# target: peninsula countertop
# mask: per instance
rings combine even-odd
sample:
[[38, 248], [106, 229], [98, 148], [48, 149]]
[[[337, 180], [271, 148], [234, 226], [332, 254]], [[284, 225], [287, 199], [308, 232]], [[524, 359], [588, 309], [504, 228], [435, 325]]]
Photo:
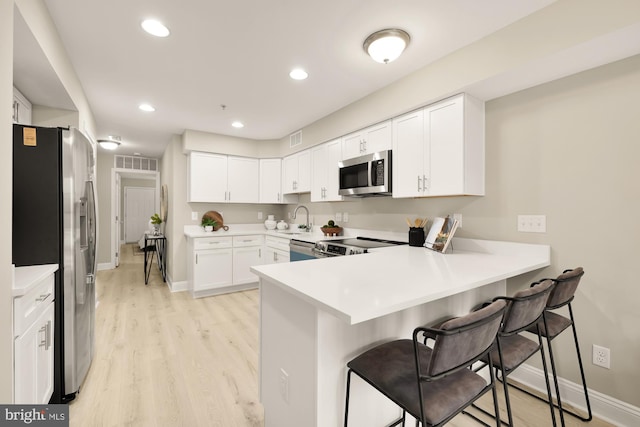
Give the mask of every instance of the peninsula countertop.
[[250, 269], [268, 284], [274, 284], [319, 308], [332, 314], [350, 324], [356, 324], [442, 298], [463, 292], [550, 265], [550, 247], [546, 245], [528, 244], [455, 238], [453, 242], [454, 250], [444, 255], [422, 247], [399, 246], [375, 249], [367, 254], [320, 259], [280, 264], [255, 266]]

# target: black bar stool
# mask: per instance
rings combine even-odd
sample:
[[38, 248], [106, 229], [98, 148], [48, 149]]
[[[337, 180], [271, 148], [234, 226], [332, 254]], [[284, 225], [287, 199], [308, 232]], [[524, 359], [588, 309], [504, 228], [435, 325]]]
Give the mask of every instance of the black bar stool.
[[[490, 357], [488, 361], [490, 377], [489, 383], [476, 372], [468, 368], [487, 354], [494, 348], [497, 335], [506, 306], [506, 301], [496, 301], [482, 309], [447, 321], [436, 328], [419, 327], [414, 330], [412, 339], [397, 340], [374, 347], [348, 362], [347, 385], [345, 407], [345, 427], [348, 423], [351, 373], [353, 372], [399, 406], [403, 415], [390, 425], [404, 424], [407, 412], [424, 426], [442, 426], [487, 392], [492, 390], [495, 413], [498, 427], [500, 423], [494, 372]], [[433, 348], [423, 344], [423, 340], [432, 343]]]
[[[564, 427], [564, 412], [587, 422], [592, 420], [592, 414], [578, 339], [573, 312], [571, 304], [574, 298], [576, 290], [584, 273], [582, 266], [572, 269], [565, 270], [555, 279], [542, 279], [546, 280], [553, 280], [555, 285], [549, 297], [543, 317], [543, 324], [540, 330], [541, 335], [546, 338], [549, 353], [557, 399], [557, 406], [560, 411], [561, 422]], [[579, 367], [588, 415], [586, 417], [562, 407], [557, 373], [551, 341], [570, 327], [571, 326], [575, 345], [576, 355]], [[557, 309], [567, 306], [569, 317], [558, 314]], [[538, 398], [541, 397], [528, 393]], [[534, 332], [531, 328], [529, 332]]]

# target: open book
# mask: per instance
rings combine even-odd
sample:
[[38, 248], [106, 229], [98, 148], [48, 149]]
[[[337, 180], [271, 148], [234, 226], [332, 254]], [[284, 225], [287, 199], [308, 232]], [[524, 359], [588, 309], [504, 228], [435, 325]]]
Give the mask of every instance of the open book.
[[445, 218], [438, 217], [434, 218], [433, 223], [429, 229], [429, 231], [425, 240], [424, 247], [440, 252], [445, 253], [456, 230], [458, 225], [458, 222], [449, 216]]

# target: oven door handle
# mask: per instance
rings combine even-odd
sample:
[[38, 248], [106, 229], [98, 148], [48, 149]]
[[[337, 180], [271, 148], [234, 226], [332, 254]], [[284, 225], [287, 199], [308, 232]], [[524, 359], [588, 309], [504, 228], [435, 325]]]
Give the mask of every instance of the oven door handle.
[[313, 252], [313, 255], [317, 258], [327, 258], [336, 256], [338, 255], [328, 253], [314, 248], [312, 252]]

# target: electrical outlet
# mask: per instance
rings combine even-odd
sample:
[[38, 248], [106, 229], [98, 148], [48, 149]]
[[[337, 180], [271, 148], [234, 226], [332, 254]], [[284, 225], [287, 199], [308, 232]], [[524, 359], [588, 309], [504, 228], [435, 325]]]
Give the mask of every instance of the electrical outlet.
[[458, 228], [462, 228], [462, 214], [458, 213], [453, 213], [455, 214], [452, 214], [453, 219], [457, 221], [458, 223]]
[[348, 212], [344, 212], [343, 215], [343, 222], [348, 222], [349, 218], [349, 216]]
[[258, 212], [258, 220], [264, 219], [263, 218], [263, 214], [262, 212]]
[[279, 380], [279, 389], [281, 396], [286, 403], [289, 403], [289, 376], [287, 372], [283, 369], [281, 367], [280, 371]]
[[610, 370], [610, 349], [600, 346], [593, 344], [593, 351], [592, 362], [594, 365], [603, 367]]
[[546, 215], [518, 215], [517, 230], [521, 232], [525, 232], [546, 233]]
[[198, 212], [193, 212], [192, 210], [191, 214], [191, 218], [192, 220], [196, 220], [197, 222], [198, 218]]
[[339, 222], [341, 222], [343, 220], [342, 217], [342, 213], [338, 212], [335, 215], [335, 220]]

